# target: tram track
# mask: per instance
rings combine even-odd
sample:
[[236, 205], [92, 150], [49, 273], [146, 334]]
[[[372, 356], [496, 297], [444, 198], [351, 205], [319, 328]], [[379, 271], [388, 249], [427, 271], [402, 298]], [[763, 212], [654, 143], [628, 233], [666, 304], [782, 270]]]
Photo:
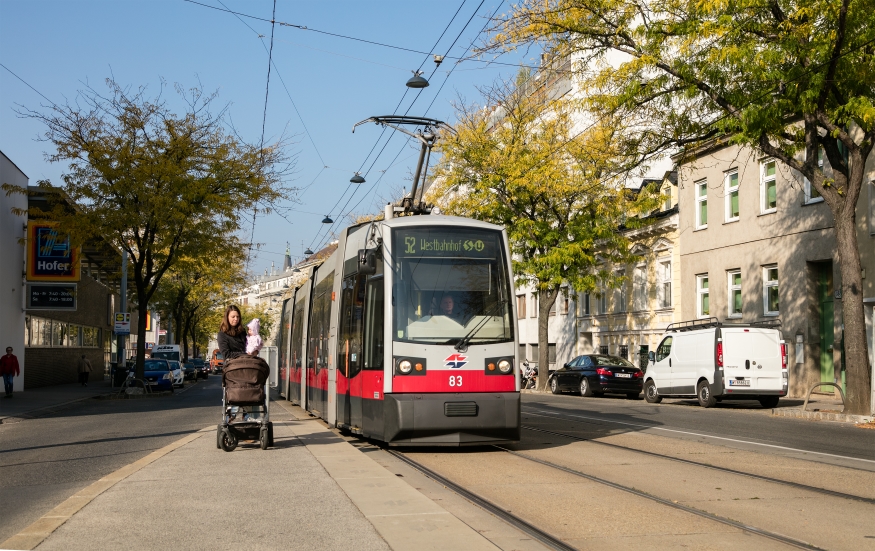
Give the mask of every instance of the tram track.
[[655, 502], [670, 508], [682, 511], [744, 531], [800, 549], [820, 551], [825, 551], [824, 549], [803, 541], [781, 534], [753, 526], [698, 509], [681, 504], [669, 499], [659, 497], [637, 489], [614, 482], [548, 461], [532, 457], [526, 454], [495, 445], [495, 448], [523, 459], [578, 477]]
[[729, 468], [653, 452], [587, 438], [525, 425], [521, 427], [530, 431], [553, 435], [577, 441], [586, 442], [612, 448], [641, 454], [684, 464], [711, 469], [724, 473], [737, 475], [753, 479], [777, 484], [834, 497], [875, 505], [875, 499], [836, 491], [786, 480], [753, 473], [740, 471]]
[[512, 526], [525, 533], [549, 548], [559, 551], [578, 551], [578, 549], [566, 543], [551, 534], [536, 527], [518, 516], [511, 513], [494, 503], [441, 475], [402, 453], [385, 447], [386, 452], [409, 466], [468, 500]]

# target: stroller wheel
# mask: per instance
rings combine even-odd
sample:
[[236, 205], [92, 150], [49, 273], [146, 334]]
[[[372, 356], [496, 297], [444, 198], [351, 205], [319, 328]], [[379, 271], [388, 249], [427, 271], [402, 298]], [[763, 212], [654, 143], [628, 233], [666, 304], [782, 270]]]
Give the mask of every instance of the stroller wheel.
[[220, 445], [223, 450], [227, 452], [231, 452], [237, 447], [238, 441], [237, 437], [228, 430], [223, 430], [222, 432]]
[[272, 422], [269, 421], [267, 424], [268, 440], [268, 446], [273, 446], [274, 444], [273, 426]]
[[262, 450], [266, 450], [269, 445], [269, 437], [267, 428], [262, 428], [260, 431], [260, 439], [259, 437], [260, 445]]
[[221, 445], [223, 432], [223, 429], [221, 424], [220, 423], [217, 427], [217, 438], [216, 442], [217, 446], [217, 449], [221, 449]]

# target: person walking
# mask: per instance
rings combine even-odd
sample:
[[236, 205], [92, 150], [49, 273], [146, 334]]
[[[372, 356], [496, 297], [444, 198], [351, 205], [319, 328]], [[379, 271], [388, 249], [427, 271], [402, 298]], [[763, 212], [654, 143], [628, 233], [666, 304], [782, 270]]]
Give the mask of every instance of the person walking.
[[[231, 360], [241, 357], [246, 355], [247, 335], [247, 329], [242, 323], [242, 317], [239, 308], [235, 305], [229, 305], [226, 309], [217, 336], [217, 340], [220, 352], [223, 358], [223, 371], [228, 369]], [[232, 406], [229, 411], [229, 421], [234, 421], [239, 410], [239, 406]]]
[[0, 375], [2, 375], [5, 391], [5, 398], [12, 398], [13, 394], [13, 377], [20, 375], [20, 368], [17, 358], [13, 353], [13, 347], [6, 347], [6, 354], [0, 358]]
[[92, 366], [89, 360], [83, 353], [78, 361], [77, 369], [79, 376], [79, 381], [82, 386], [87, 386], [88, 381], [90, 373], [92, 370]]

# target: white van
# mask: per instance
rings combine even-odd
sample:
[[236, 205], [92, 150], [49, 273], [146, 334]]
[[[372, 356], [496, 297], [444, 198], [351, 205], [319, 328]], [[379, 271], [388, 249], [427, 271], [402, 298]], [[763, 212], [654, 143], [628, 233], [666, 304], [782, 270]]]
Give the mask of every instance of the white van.
[[649, 353], [649, 360], [643, 388], [645, 400], [650, 403], [659, 403], [663, 397], [697, 397], [701, 406], [708, 408], [725, 399], [757, 399], [764, 408], [775, 408], [781, 396], [786, 396], [788, 388], [787, 349], [780, 330], [780, 321], [746, 324], [720, 322], [715, 318], [670, 324], [657, 350]]
[[169, 360], [173, 360], [178, 362], [182, 362], [181, 356], [180, 347], [177, 343], [172, 345], [157, 345], [153, 347], [151, 355], [152, 358], [156, 358]]

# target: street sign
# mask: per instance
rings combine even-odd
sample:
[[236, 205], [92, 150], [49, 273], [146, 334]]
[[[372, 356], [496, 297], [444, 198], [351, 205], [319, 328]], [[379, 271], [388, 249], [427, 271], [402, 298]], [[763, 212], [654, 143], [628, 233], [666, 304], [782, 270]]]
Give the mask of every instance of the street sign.
[[27, 310], [51, 310], [76, 311], [77, 307], [77, 284], [73, 283], [66, 283], [58, 284], [46, 283], [31, 284], [27, 284]]
[[116, 312], [115, 315], [114, 331], [116, 335], [130, 335], [130, 313], [124, 313]]

